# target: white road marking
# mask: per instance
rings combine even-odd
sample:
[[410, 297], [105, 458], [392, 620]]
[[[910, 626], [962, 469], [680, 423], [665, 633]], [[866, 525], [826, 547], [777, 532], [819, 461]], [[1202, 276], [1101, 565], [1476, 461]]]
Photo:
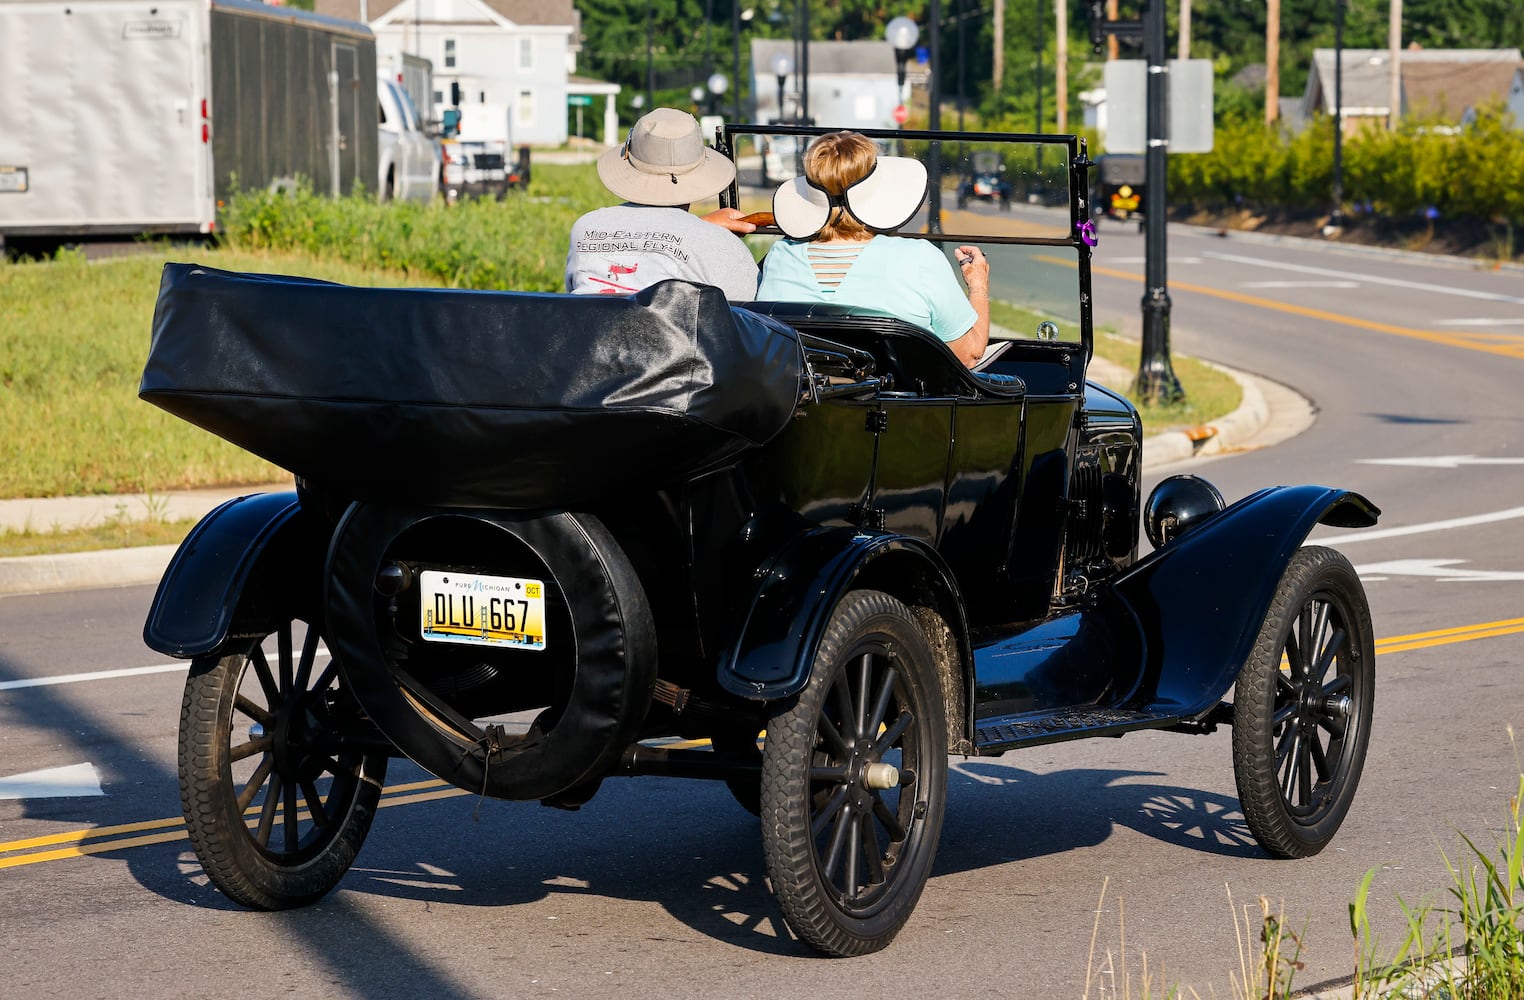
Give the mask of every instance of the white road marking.
[[1524, 581], [1524, 572], [1514, 571], [1467, 570], [1446, 568], [1463, 564], [1467, 560], [1451, 559], [1407, 559], [1361, 565], [1354, 567], [1363, 579], [1384, 579], [1390, 576], [1412, 576], [1434, 578], [1441, 582]]
[[1519, 318], [1461, 318], [1436, 321], [1436, 325], [1443, 326], [1473, 326], [1477, 327], [1494, 326], [1524, 325], [1524, 317]]
[[1241, 283], [1240, 287], [1262, 289], [1323, 288], [1351, 289], [1360, 287], [1358, 282], [1350, 281], [1292, 281], [1258, 281]]
[[1524, 305], [1524, 297], [1513, 296], [1500, 293], [1457, 288], [1450, 286], [1335, 270], [1327, 268], [1278, 262], [1259, 258], [1213, 252], [1204, 252], [1203, 257], [1255, 266], [1318, 275], [1325, 278], [1334, 277], [1476, 299]]
[[52, 676], [11, 681], [0, 682], [0, 691], [102, 680], [187, 670], [189, 666], [188, 661], [161, 665]]
[[34, 771], [0, 778], [0, 800], [100, 796], [105, 794], [101, 787], [98, 773], [92, 764], [87, 762], [79, 764]]
[[1361, 531], [1350, 534], [1315, 539], [1313, 544], [1326, 545], [1337, 545], [1411, 535], [1471, 526], [1524, 517], [1524, 506], [1500, 511], [1395, 528]]
[[[181, 661], [168, 664], [52, 676], [0, 682], [0, 691], [75, 683], [118, 679], [127, 677], [176, 672], [184, 673], [189, 669], [190, 661]], [[315, 656], [320, 659], [331, 655], [325, 645], [319, 645]]]
[[1472, 455], [1455, 455], [1451, 456], [1434, 456], [1356, 460], [1360, 464], [1374, 464], [1442, 469], [1454, 469], [1464, 465], [1524, 465], [1524, 458], [1519, 457], [1505, 458], [1483, 458]]

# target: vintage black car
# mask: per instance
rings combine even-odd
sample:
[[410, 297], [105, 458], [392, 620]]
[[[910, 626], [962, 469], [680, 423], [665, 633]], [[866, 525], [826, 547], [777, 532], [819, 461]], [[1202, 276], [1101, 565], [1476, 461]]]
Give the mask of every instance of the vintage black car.
[[1097, 157], [1092, 177], [1091, 207], [1095, 217], [1135, 222], [1141, 232], [1145, 224], [1142, 208], [1146, 174], [1146, 161], [1143, 155], [1112, 153]]
[[[1092, 347], [1085, 145], [1078, 137], [978, 135], [1008, 148], [1007, 162], [1067, 163], [1067, 207], [1014, 221], [1007, 232], [928, 235], [945, 247], [976, 240], [992, 259], [994, 294], [1008, 304], [986, 362], [968, 370], [928, 331], [865, 308], [770, 302], [729, 305], [716, 288], [667, 281], [630, 297], [372, 289], [171, 264], [164, 273], [141, 396], [293, 471], [295, 490], [235, 499], [208, 515], [183, 543], [159, 586], [144, 631], [151, 648], [192, 661], [182, 706], [178, 771], [189, 837], [209, 877], [229, 898], [261, 910], [309, 904], [339, 883], [367, 836], [391, 757], [402, 756], [471, 793], [576, 809], [614, 776], [667, 775], [723, 781], [760, 823], [767, 873], [788, 925], [808, 945], [833, 956], [883, 949], [910, 916], [931, 871], [946, 808], [950, 756], [992, 756], [1052, 742], [1149, 730], [1202, 734], [1231, 722], [1234, 769], [1249, 829], [1271, 856], [1310, 856], [1329, 843], [1351, 804], [1369, 739], [1374, 680], [1372, 627], [1360, 580], [1342, 555], [1303, 542], [1315, 525], [1370, 526], [1379, 511], [1359, 494], [1323, 486], [1272, 486], [1230, 504], [1196, 476], [1169, 477], [1141, 503], [1139, 413], [1125, 398], [1085, 379]], [[874, 133], [904, 155], [955, 163], [956, 133]], [[1140, 518], [1153, 550], [1139, 554]]]
[[999, 152], [987, 149], [974, 151], [967, 159], [967, 165], [958, 183], [955, 194], [957, 207], [963, 209], [972, 200], [996, 203], [1003, 209], [1010, 209], [1012, 193], [1012, 183], [1005, 175], [1006, 166]]

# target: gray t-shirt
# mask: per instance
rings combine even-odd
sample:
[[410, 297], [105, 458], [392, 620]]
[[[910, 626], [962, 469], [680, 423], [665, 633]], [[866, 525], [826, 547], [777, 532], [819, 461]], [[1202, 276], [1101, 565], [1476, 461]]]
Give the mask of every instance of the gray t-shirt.
[[574, 293], [630, 294], [666, 279], [676, 278], [720, 287], [731, 301], [753, 301], [758, 283], [758, 268], [749, 250], [736, 234], [676, 207], [625, 204], [588, 212], [573, 225], [566, 268], [566, 289]]

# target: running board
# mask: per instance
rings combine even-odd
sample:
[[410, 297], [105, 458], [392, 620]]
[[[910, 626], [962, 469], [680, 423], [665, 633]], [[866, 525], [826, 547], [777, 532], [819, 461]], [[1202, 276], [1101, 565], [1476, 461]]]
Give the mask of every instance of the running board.
[[1028, 713], [984, 719], [976, 722], [975, 751], [978, 756], [996, 756], [1010, 750], [1084, 738], [1107, 736], [1119, 737], [1129, 732], [1145, 729], [1168, 729], [1185, 721], [1182, 716], [1172, 713], [1153, 713], [1110, 708], [1086, 707], [1045, 713]]

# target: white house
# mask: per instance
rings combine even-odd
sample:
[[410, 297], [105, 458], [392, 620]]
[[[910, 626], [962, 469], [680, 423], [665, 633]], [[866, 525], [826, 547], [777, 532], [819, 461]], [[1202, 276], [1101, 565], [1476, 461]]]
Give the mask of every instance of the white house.
[[[894, 128], [893, 111], [901, 101], [901, 91], [896, 79], [895, 51], [887, 41], [812, 41], [809, 46], [808, 105], [810, 116], [819, 125], [843, 128]], [[782, 116], [792, 118], [799, 113], [801, 68], [794, 65], [781, 83], [770, 67], [775, 56], [786, 55], [795, 64], [795, 46], [789, 39], [752, 39], [751, 46], [753, 113], [756, 122], [770, 122], [779, 119], [779, 94], [783, 99]]]
[[[470, 116], [472, 104], [508, 108], [515, 144], [562, 145], [567, 139], [568, 78], [574, 73], [580, 20], [571, 0], [314, 0], [317, 12], [368, 23], [375, 37], [379, 59], [400, 50], [432, 60], [436, 111], [449, 102], [452, 82], [460, 86], [463, 113]], [[612, 112], [612, 96], [608, 96], [608, 113]]]

